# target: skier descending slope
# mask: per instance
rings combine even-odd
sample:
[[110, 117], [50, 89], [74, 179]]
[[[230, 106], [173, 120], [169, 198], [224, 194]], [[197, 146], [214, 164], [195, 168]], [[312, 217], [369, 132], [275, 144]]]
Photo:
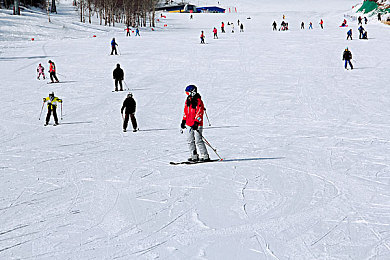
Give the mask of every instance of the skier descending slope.
[[113, 55], [115, 51], [115, 55], [119, 55], [117, 53], [116, 45], [117, 47], [118, 45], [116, 42], [114, 37], [111, 42], [111, 44], [112, 50], [110, 55]]
[[352, 57], [352, 53], [347, 49], [349, 48], [346, 48], [343, 54], [343, 60], [345, 60], [345, 69], [347, 69], [347, 65], [349, 64], [351, 68], [352, 71], [353, 67], [353, 66], [351, 62]]
[[[187, 97], [184, 108], [184, 113], [181, 125], [181, 129], [186, 129], [187, 139], [189, 147], [190, 155], [188, 161], [210, 161], [208, 152], [204, 143], [202, 135], [203, 129], [203, 125], [204, 105], [200, 95], [197, 92], [197, 87], [193, 85], [188, 85], [185, 90]], [[198, 147], [200, 155], [199, 157], [196, 147]]]
[[113, 74], [113, 78], [115, 81], [115, 91], [118, 91], [118, 84], [119, 82], [120, 90], [121, 91], [123, 91], [122, 81], [124, 80], [124, 73], [122, 69], [120, 68], [120, 64], [117, 64], [117, 66], [115, 70], [114, 68]]
[[58, 119], [56, 110], [57, 106], [57, 102], [62, 103], [63, 101], [57, 97], [54, 96], [54, 92], [51, 92], [48, 97], [42, 99], [45, 104], [47, 101], [47, 107], [48, 109], [46, 118], [46, 122], [43, 126], [47, 126], [50, 120], [51, 114], [52, 113], [53, 113], [54, 121], [55, 121], [54, 126], [57, 126], [58, 124]]
[[204, 31], [201, 31], [201, 35], [200, 36], [201, 42], [199, 43], [204, 44], [205, 44], [205, 40], [204, 42], [205, 38]]
[[54, 79], [57, 84], [59, 81], [56, 75], [56, 67], [54, 62], [50, 60], [47, 62], [50, 64], [49, 68], [50, 78], [52, 83], [54, 83]]
[[43, 77], [43, 79], [45, 79], [44, 68], [41, 64], [41, 62], [37, 68], [37, 72], [38, 74], [37, 79], [41, 80], [40, 79], [41, 74]]
[[136, 107], [136, 103], [133, 97], [133, 95], [132, 93], [128, 93], [127, 97], [124, 101], [121, 110], [122, 118], [123, 116], [123, 112], [125, 109], [125, 115], [123, 125], [123, 132], [127, 132], [127, 128], [129, 119], [130, 116], [132, 124], [133, 128], [133, 132], [135, 132], [138, 130], [137, 126], [137, 122], [135, 116]]

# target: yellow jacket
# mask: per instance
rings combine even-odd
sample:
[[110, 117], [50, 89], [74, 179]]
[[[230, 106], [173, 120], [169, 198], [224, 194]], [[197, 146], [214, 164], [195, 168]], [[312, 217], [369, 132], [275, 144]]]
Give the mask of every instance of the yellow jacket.
[[47, 98], [43, 98], [43, 102], [47, 102], [47, 106], [49, 107], [50, 105], [52, 109], [54, 105], [54, 107], [57, 107], [57, 102], [61, 103], [63, 102], [62, 99], [57, 98], [59, 97], [54, 97], [51, 101], [50, 97], [45, 97]]

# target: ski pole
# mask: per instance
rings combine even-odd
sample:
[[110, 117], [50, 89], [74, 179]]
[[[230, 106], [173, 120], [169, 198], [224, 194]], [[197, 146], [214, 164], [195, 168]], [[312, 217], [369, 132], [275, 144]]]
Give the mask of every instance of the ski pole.
[[130, 91], [130, 89], [125, 81], [123, 79], [123, 81], [125, 84], [127, 88], [127, 91]]
[[63, 107], [62, 109], [63, 105], [62, 107], [62, 101], [61, 103], [61, 120], [63, 120]]
[[214, 152], [219, 158], [222, 162], [223, 158], [220, 158], [222, 157], [218, 154], [216, 149], [211, 146], [211, 145], [207, 140], [199, 131], [200, 130], [196, 130], [200, 135], [205, 142]]
[[211, 123], [210, 123], [208, 115], [206, 109], [205, 110], [204, 109], [207, 120], [209, 124], [210, 127], [211, 125]]
[[120, 56], [121, 54], [119, 47], [118, 45], [117, 49], [118, 47], [118, 52]]
[[43, 102], [42, 107], [40, 113], [39, 120], [40, 120], [44, 106], [45, 102]]

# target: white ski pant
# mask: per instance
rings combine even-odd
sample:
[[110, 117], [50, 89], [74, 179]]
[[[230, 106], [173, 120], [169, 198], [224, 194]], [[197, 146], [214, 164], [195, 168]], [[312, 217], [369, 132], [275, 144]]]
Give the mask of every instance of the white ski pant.
[[186, 131], [187, 135], [187, 139], [189, 147], [190, 155], [192, 159], [197, 159], [198, 155], [196, 147], [198, 147], [200, 158], [208, 159], [209, 155], [202, 137], [203, 127], [199, 125], [198, 130], [194, 131], [189, 127], [187, 127]]

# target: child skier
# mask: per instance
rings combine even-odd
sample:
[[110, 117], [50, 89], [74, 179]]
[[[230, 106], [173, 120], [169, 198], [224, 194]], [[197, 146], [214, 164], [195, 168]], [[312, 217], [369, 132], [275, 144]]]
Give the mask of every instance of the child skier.
[[138, 130], [137, 126], [137, 122], [135, 116], [136, 107], [136, 103], [134, 99], [133, 100], [133, 95], [132, 93], [128, 93], [127, 97], [124, 101], [121, 109], [122, 119], [123, 117], [123, 112], [125, 109], [125, 115], [123, 123], [123, 132], [127, 132], [127, 128], [129, 119], [130, 116], [132, 124], [133, 128], [133, 132], [135, 132]]
[[37, 72], [38, 74], [37, 79], [41, 80], [40, 79], [40, 75], [44, 76], [43, 77], [43, 79], [45, 79], [44, 68], [40, 63], [39, 66], [37, 68]]
[[345, 69], [347, 69], [347, 65], [349, 64], [351, 68], [352, 71], [353, 67], [353, 66], [351, 62], [352, 58], [352, 53], [347, 49], [349, 48], [346, 48], [343, 54], [343, 60], [345, 60]]
[[214, 34], [214, 39], [218, 39], [217, 30], [214, 26], [213, 32]]
[[[197, 87], [193, 85], [188, 85], [185, 90], [187, 97], [184, 108], [184, 113], [181, 125], [181, 129], [186, 129], [188, 145], [189, 145], [190, 156], [188, 161], [209, 161], [209, 155], [203, 140], [202, 132], [203, 130], [203, 123], [204, 105], [200, 95], [197, 92]], [[197, 145], [200, 155], [199, 157], [196, 147]]]
[[50, 120], [51, 113], [53, 113], [54, 120], [55, 122], [53, 126], [57, 126], [58, 124], [58, 119], [56, 111], [57, 106], [57, 102], [62, 103], [63, 101], [57, 97], [54, 96], [54, 92], [51, 92], [48, 97], [42, 99], [45, 104], [47, 101], [47, 107], [48, 109], [46, 118], [46, 122], [43, 126], [47, 126]]
[[115, 55], [119, 55], [117, 53], [116, 45], [117, 47], [118, 45], [116, 42], [114, 37], [111, 42], [111, 44], [112, 50], [110, 55], [113, 55], [115, 51]]
[[347, 31], [347, 41], [349, 37], [352, 41], [352, 29], [351, 29]]
[[140, 36], [140, 32], [138, 26], [135, 31], [136, 35], [135, 33], [135, 36]]
[[56, 67], [53, 61], [49, 60], [48, 63], [50, 64], [49, 67], [49, 71], [51, 82], [54, 83], [54, 79], [57, 84], [59, 81], [56, 75]]
[[124, 80], [124, 73], [122, 69], [120, 68], [120, 64], [117, 64], [117, 67], [114, 69], [113, 74], [113, 78], [115, 81], [115, 91], [118, 91], [118, 82], [120, 86], [120, 91], [123, 91], [122, 80]]
[[312, 22], [309, 23], [309, 28], [307, 29], [313, 29], [312, 24]]
[[205, 39], [204, 31], [201, 31], [201, 35], [200, 36], [201, 42], [199, 43], [204, 44], [205, 44], [204, 38]]

